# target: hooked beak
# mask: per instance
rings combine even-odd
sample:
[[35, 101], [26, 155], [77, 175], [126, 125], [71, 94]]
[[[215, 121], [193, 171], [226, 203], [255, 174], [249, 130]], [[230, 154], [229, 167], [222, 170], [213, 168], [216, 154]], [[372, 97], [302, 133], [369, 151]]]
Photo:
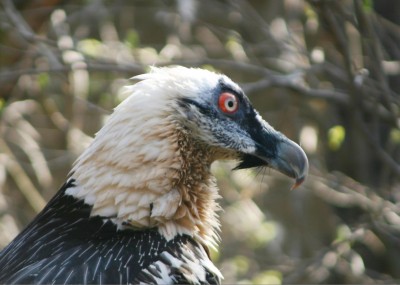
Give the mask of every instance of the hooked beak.
[[295, 183], [291, 189], [295, 189], [303, 183], [308, 173], [308, 168], [309, 168], [307, 156], [303, 150], [299, 145], [294, 142], [290, 140], [286, 140], [279, 143], [277, 147], [277, 154], [276, 158], [269, 161], [269, 166], [288, 176], [295, 179]]
[[268, 166], [290, 177], [295, 179], [295, 184], [291, 187], [292, 190], [300, 186], [304, 181], [308, 173], [309, 166], [307, 156], [301, 147], [281, 134], [268, 132], [257, 142], [257, 149], [255, 153], [249, 154], [243, 154], [241, 163], [234, 169], [241, 169], [260, 166]]

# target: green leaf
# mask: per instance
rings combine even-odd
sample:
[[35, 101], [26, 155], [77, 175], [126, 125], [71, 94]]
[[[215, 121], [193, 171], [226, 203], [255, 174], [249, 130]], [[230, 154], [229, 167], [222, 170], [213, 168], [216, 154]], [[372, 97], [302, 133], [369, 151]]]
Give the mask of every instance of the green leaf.
[[373, 12], [373, 0], [363, 0], [362, 2], [363, 8], [365, 12], [370, 13], [372, 10]]
[[255, 276], [252, 281], [254, 285], [255, 284], [282, 284], [282, 273], [278, 271], [274, 270], [267, 270], [269, 271], [265, 271]]
[[139, 46], [140, 40], [138, 33], [135, 30], [131, 29], [129, 30], [128, 30], [125, 37], [124, 42], [127, 46], [131, 48], [135, 48]]
[[42, 89], [49, 85], [50, 79], [49, 80], [49, 75], [46, 73], [40, 73], [37, 78], [38, 80], [39, 85]]
[[238, 274], [243, 275], [247, 273], [249, 269], [250, 265], [250, 261], [247, 257], [242, 255], [239, 255], [234, 257], [233, 261], [237, 268]]
[[78, 45], [78, 50], [87, 55], [94, 57], [96, 57], [102, 54], [102, 43], [99, 41], [95, 39], [83, 39], [85, 40], [81, 40]]
[[392, 129], [390, 133], [390, 138], [391, 142], [395, 143], [396, 144], [400, 144], [400, 130], [398, 129]]
[[341, 225], [339, 225], [336, 230], [336, 235], [335, 242], [341, 242], [347, 239], [351, 235], [351, 231], [349, 227], [347, 225], [343, 224]]
[[340, 125], [336, 125], [329, 129], [328, 134], [328, 144], [330, 149], [334, 151], [337, 151], [341, 146], [345, 138], [345, 134], [346, 132], [344, 127]]
[[251, 237], [251, 246], [256, 248], [259, 247], [264, 246], [276, 238], [277, 234], [277, 227], [276, 223], [272, 222], [263, 222], [263, 223], [259, 225], [258, 229], [255, 231]]

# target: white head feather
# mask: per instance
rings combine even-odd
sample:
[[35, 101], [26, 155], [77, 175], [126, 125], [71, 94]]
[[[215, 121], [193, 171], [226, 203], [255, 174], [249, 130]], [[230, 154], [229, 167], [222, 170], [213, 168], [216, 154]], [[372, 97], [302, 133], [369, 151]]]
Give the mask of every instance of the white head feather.
[[[112, 217], [120, 227], [127, 223], [136, 228], [158, 227], [160, 232], [169, 238], [181, 233], [196, 236], [207, 243], [212, 243], [216, 237], [215, 230], [219, 227], [215, 212], [219, 208], [215, 201], [218, 196], [213, 177], [209, 174], [209, 166], [214, 159], [208, 150], [200, 150], [199, 154], [202, 161], [198, 161], [198, 157], [192, 157], [194, 165], [182, 158], [182, 153], [198, 146], [186, 141], [190, 135], [182, 124], [183, 117], [177, 99], [191, 97], [201, 100], [201, 94], [214, 88], [222, 78], [234, 86], [238, 86], [225, 76], [200, 69], [189, 69], [181, 67], [173, 68], [153, 68], [150, 73], [134, 77], [142, 81], [126, 88], [131, 95], [116, 108], [104, 126], [97, 134], [93, 142], [77, 160], [71, 172], [71, 177], [76, 180], [77, 187], [68, 190], [67, 194], [74, 196], [93, 206], [92, 215]], [[200, 197], [203, 201], [198, 210], [198, 202], [193, 202]], [[191, 176], [182, 185], [183, 175]], [[201, 191], [197, 198], [195, 191]], [[182, 197], [186, 195], [195, 195], [192, 197]], [[193, 205], [187, 205], [190, 200]]]

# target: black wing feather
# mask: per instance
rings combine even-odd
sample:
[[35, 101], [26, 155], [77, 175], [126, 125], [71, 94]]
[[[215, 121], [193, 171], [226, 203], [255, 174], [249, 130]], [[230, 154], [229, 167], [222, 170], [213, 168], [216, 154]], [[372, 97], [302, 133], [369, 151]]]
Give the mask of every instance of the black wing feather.
[[117, 230], [116, 226], [112, 221], [90, 216], [91, 207], [69, 195], [65, 195], [65, 190], [75, 185], [72, 179], [63, 186], [56, 196], [52, 199], [46, 207], [24, 231], [0, 253], [0, 283], [70, 284], [123, 284], [144, 282], [149, 283], [157, 283], [166, 278], [166, 269], [170, 282], [179, 283], [216, 284], [220, 283], [218, 274], [204, 267], [206, 278], [202, 280], [190, 279], [186, 271], [168, 262], [163, 256], [169, 256], [174, 259], [179, 259], [189, 252], [191, 256], [190, 262], [201, 264], [202, 260], [207, 261], [208, 257], [202, 246], [187, 235], [180, 235], [168, 241], [154, 229], [140, 230]]

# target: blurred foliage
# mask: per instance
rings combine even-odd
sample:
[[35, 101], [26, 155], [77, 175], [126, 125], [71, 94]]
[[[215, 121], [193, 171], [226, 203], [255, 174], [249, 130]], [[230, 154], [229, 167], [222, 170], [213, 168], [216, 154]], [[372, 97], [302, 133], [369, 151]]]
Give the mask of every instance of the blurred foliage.
[[149, 66], [180, 65], [209, 68], [226, 74], [241, 84], [262, 116], [274, 127], [301, 144], [308, 154], [311, 165], [309, 177], [300, 189], [289, 191], [291, 181], [267, 169], [232, 172], [233, 163], [215, 163], [212, 168], [217, 177], [222, 197], [222, 241], [218, 252], [212, 252], [212, 257], [224, 274], [226, 283], [261, 284], [292, 283], [396, 283], [400, 278], [400, 141], [399, 137], [400, 107], [400, 1], [322, 0], [272, 0], [266, 1], [168, 0], [126, 1], [0, 0], [0, 247], [4, 246], [24, 227], [52, 196], [63, 182], [73, 162], [86, 146], [112, 110], [123, 98], [120, 87], [130, 83], [129, 78], [147, 71]]
[[330, 128], [328, 132], [328, 143], [331, 150], [339, 150], [345, 138], [345, 128], [342, 126], [337, 125]]

